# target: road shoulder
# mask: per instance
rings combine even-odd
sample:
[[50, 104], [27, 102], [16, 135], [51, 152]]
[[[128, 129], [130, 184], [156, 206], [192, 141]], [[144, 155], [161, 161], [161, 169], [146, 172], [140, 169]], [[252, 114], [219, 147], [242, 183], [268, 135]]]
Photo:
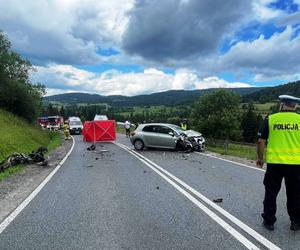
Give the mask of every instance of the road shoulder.
[[[206, 154], [210, 156], [212, 156], [229, 161], [235, 162], [241, 164], [242, 164], [255, 168], [257, 168], [254, 160], [250, 160], [248, 159], [235, 156], [219, 154], [219, 153], [208, 151], [207, 151], [203, 154]], [[260, 169], [259, 167], [258, 169]]]
[[0, 222], [2, 222], [22, 201], [43, 181], [59, 163], [63, 159], [70, 149], [72, 145], [72, 140], [66, 140], [68, 141], [63, 141], [59, 147], [49, 154], [49, 165], [45, 167], [36, 165], [35, 164], [27, 165], [23, 170], [12, 175], [0, 182]]

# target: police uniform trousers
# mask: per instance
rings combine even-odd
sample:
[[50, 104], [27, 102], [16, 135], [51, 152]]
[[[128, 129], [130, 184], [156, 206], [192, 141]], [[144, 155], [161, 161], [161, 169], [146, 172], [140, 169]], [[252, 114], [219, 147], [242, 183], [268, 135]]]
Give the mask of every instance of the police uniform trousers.
[[265, 190], [264, 207], [264, 211], [263, 216], [265, 220], [268, 224], [274, 224], [276, 220], [276, 199], [281, 187], [282, 180], [284, 177], [286, 187], [287, 203], [287, 208], [290, 220], [296, 223], [300, 223], [300, 165], [271, 164], [267, 164], [267, 168], [264, 179]]

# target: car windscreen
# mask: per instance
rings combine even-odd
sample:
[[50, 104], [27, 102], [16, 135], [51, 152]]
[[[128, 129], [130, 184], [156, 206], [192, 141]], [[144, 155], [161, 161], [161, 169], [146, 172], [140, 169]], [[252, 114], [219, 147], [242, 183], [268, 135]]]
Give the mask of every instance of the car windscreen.
[[172, 125], [168, 125], [179, 134], [186, 132], [182, 130], [179, 126], [171, 124]]
[[82, 125], [81, 121], [71, 121], [70, 120], [69, 125], [73, 126], [77, 126], [75, 125], [81, 126]]

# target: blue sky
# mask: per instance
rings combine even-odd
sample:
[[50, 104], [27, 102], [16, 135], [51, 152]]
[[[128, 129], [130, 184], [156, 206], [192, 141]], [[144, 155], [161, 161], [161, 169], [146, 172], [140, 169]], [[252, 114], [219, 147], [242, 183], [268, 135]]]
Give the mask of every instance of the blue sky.
[[15, 50], [33, 63], [37, 70], [32, 76], [33, 81], [45, 84], [47, 89], [47, 95], [69, 92], [79, 92], [97, 93], [103, 95], [120, 94], [129, 96], [164, 91], [172, 89], [202, 89], [224, 87], [272, 86], [300, 79], [300, 39], [300, 0], [251, 0], [247, 1], [233, 0], [224, 1], [220, 0], [153, 0], [149, 1], [135, 0], [110, 0], [60, 1], [50, 0], [38, 2], [33, 0], [22, 3], [17, 0], [6, 1], [0, 0], [0, 7], [2, 11], [0, 18], [0, 29], [6, 32]]

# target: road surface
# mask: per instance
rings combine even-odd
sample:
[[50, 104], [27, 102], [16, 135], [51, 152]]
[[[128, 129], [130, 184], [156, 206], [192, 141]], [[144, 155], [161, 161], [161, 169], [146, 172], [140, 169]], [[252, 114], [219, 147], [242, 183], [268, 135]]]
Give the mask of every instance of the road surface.
[[[95, 151], [87, 151], [88, 144], [83, 143], [80, 136], [75, 136], [75, 147], [71, 154], [59, 170], [38, 194], [0, 234], [0, 249], [248, 249], [300, 249], [300, 232], [293, 232], [289, 230], [290, 221], [286, 213], [284, 187], [278, 198], [278, 219], [275, 230], [271, 232], [262, 227], [260, 215], [262, 209], [263, 189], [262, 183], [264, 172], [197, 153], [185, 154], [179, 152], [152, 150], [135, 151], [127, 138], [118, 134], [118, 142], [98, 144]], [[219, 203], [213, 203], [213, 199], [224, 199]]]

